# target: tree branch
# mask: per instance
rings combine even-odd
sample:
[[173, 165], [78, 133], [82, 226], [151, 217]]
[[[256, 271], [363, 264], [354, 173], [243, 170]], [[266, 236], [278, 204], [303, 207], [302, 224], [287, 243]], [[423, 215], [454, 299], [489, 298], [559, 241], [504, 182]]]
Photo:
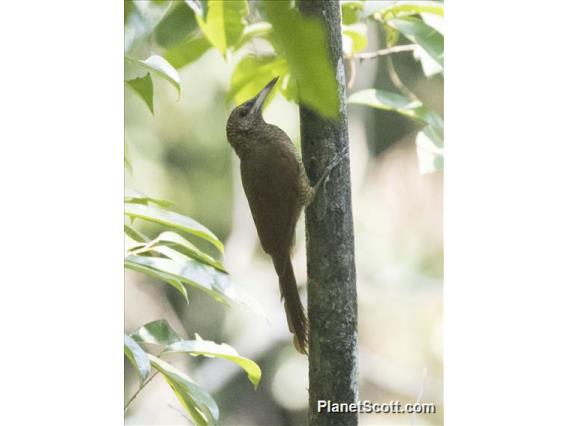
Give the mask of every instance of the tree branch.
[[405, 45], [399, 45], [377, 50], [373, 52], [363, 52], [351, 55], [346, 56], [346, 59], [350, 58], [362, 60], [369, 59], [373, 59], [378, 57], [383, 56], [389, 55], [394, 53], [409, 52], [414, 51], [418, 46], [414, 44], [407, 44]]
[[412, 100], [419, 101], [419, 98], [403, 83], [398, 74], [395, 68], [393, 60], [391, 56], [386, 57], [387, 65], [387, 70], [390, 78], [392, 82], [399, 91]]
[[[158, 371], [155, 371], [153, 375], [151, 376], [141, 385], [124, 406], [124, 410], [125, 414], [126, 412], [132, 403], [145, 386], [151, 382], [154, 377], [158, 374]], [[160, 358], [164, 351], [163, 349], [156, 357]]]
[[145, 381], [132, 396], [125, 405], [124, 408], [124, 412], [126, 412], [132, 403], [145, 386], [159, 373], [157, 371]]
[[[306, 210], [306, 240], [308, 271], [308, 315], [310, 327], [309, 346], [309, 426], [358, 425], [358, 413], [332, 413], [318, 408], [318, 401], [328, 401], [343, 403], [354, 403], [358, 400], [357, 367], [357, 304], [349, 155], [329, 174], [329, 181], [321, 187], [314, 201]], [[342, 57], [340, 6], [338, 0], [299, 0], [299, 8], [302, 13], [320, 19], [327, 32], [326, 42], [331, 64], [338, 84], [339, 107], [338, 118], [333, 120], [324, 118], [304, 105], [300, 105], [300, 114], [302, 153], [308, 176], [313, 183], [322, 175], [327, 165], [343, 151], [348, 151], [348, 134], [346, 104], [345, 72]]]

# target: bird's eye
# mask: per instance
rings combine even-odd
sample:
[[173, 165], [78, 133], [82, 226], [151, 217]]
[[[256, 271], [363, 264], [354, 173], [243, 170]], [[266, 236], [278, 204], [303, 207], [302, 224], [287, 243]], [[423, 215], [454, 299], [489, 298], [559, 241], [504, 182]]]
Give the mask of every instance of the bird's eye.
[[248, 112], [246, 109], [241, 109], [239, 113], [239, 116], [242, 117], [246, 116]]

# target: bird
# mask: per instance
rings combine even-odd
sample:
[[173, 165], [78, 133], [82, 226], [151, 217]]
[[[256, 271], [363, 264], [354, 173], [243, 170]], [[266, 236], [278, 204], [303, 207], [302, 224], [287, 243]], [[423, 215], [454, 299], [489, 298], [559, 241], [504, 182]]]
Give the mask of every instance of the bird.
[[305, 170], [302, 159], [288, 135], [280, 128], [263, 120], [262, 108], [269, 94], [278, 81], [276, 76], [255, 96], [234, 108], [228, 118], [226, 128], [227, 139], [240, 160], [240, 171], [242, 184], [252, 215], [262, 249], [271, 257], [279, 282], [280, 293], [283, 300], [289, 330], [294, 336], [294, 346], [299, 353], [307, 355], [308, 345], [308, 325], [305, 311], [300, 298], [291, 261], [291, 251], [294, 245], [295, 227], [303, 208], [311, 204], [322, 182], [345, 155], [345, 152], [330, 163], [315, 185], [311, 185]]

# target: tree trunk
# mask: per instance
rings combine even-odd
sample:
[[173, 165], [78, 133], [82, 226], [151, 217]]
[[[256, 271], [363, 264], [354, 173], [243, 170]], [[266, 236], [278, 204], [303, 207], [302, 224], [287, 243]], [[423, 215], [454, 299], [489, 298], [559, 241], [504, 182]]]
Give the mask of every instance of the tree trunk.
[[[352, 209], [351, 204], [350, 165], [348, 155], [332, 172], [327, 183], [323, 184], [315, 200], [306, 210], [306, 225], [308, 276], [308, 314], [310, 327], [309, 344], [309, 425], [357, 425], [357, 413], [333, 413], [318, 407], [318, 401], [349, 404], [358, 401], [357, 370], [357, 302]], [[326, 166], [335, 156], [348, 147], [348, 133], [345, 98], [345, 76], [342, 58], [342, 48], [340, 6], [338, 0], [299, 0], [299, 9], [303, 14], [320, 18], [327, 31], [327, 41], [330, 59], [338, 82], [339, 106], [339, 117], [335, 120], [325, 119], [304, 106], [300, 106], [302, 153], [308, 176], [313, 184], [323, 172]]]

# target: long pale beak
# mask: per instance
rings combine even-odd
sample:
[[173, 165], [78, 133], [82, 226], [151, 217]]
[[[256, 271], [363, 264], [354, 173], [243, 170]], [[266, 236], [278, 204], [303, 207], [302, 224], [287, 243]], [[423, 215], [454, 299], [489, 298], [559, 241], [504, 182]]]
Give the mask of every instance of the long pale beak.
[[276, 77], [270, 81], [258, 94], [254, 99], [255, 99], [252, 109], [251, 108], [252, 113], [256, 113], [261, 110], [262, 107], [271, 90], [279, 79], [279, 77]]

